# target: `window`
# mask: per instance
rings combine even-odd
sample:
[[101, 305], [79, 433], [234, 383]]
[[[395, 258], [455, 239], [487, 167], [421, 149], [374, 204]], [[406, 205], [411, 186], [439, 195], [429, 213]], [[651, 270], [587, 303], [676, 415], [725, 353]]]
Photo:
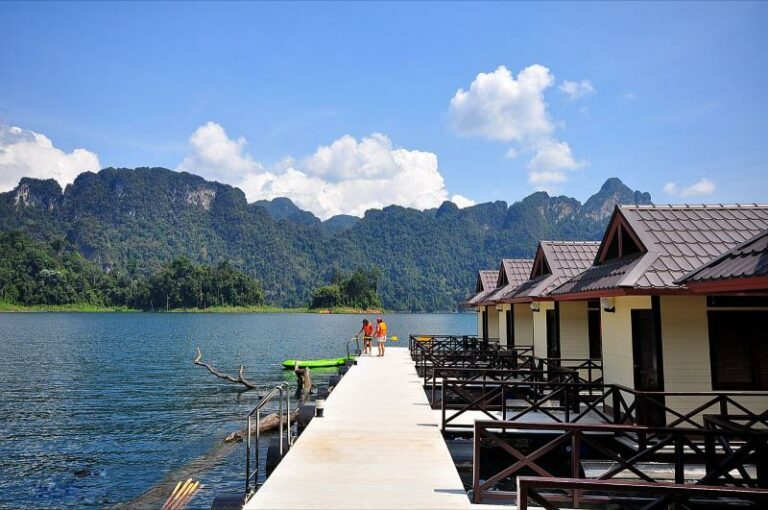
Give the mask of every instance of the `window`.
[[710, 343], [710, 350], [713, 390], [768, 390], [768, 317], [768, 311], [709, 311], [708, 316]]
[[515, 346], [514, 323], [514, 315], [513, 310], [506, 310], [506, 323], [507, 341], [507, 345], [511, 347]]
[[602, 359], [601, 317], [600, 304], [599, 300], [589, 300], [587, 304], [588, 323], [589, 357], [598, 359]]

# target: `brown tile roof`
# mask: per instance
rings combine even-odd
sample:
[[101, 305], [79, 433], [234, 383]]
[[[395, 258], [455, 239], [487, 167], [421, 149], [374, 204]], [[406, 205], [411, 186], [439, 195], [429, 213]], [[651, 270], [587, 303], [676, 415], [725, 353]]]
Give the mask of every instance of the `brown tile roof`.
[[468, 307], [477, 306], [484, 297], [496, 290], [496, 285], [498, 277], [498, 271], [494, 270], [480, 270], [478, 273], [476, 289], [475, 288], [476, 293], [468, 298], [462, 305]]
[[532, 269], [533, 263], [533, 259], [503, 259], [501, 265], [500, 270], [497, 275], [497, 288], [492, 292], [486, 295], [478, 304], [485, 305], [494, 304], [504, 296], [512, 292], [529, 279]]
[[762, 276], [768, 276], [768, 229], [730, 250], [682, 278], [675, 282], [679, 284], [695, 283]]
[[502, 300], [519, 299], [546, 296], [550, 291], [569, 279], [587, 269], [593, 262], [600, 244], [599, 242], [577, 241], [540, 241], [539, 248], [551, 271], [551, 274], [542, 275], [522, 283], [516, 290], [501, 297]]
[[[675, 281], [731, 248], [768, 228], [768, 205], [674, 205], [660, 206], [638, 205], [622, 205], [617, 207], [614, 216], [621, 214], [646, 248], [648, 252], [632, 254], [618, 259], [607, 260], [602, 264], [593, 266], [568, 281], [553, 291], [553, 295], [617, 288], [652, 289], [656, 288], [673, 289], [679, 288]], [[610, 224], [605, 235], [610, 231]]]

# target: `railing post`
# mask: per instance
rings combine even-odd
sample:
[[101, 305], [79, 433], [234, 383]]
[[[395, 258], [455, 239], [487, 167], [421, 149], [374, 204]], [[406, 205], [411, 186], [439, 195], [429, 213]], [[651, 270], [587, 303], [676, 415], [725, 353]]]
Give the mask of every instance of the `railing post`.
[[477, 504], [481, 503], [482, 499], [480, 485], [480, 441], [477, 422], [475, 421], [473, 435], [473, 475], [472, 473], [473, 480], [472, 484], [473, 488], [473, 502]]
[[246, 469], [245, 492], [245, 497], [247, 500], [250, 490], [250, 466], [251, 434], [251, 419], [250, 414], [247, 418], [246, 451]]
[[441, 386], [441, 432], [445, 434], [446, 426], [446, 382], [447, 381], [443, 380]]
[[[571, 472], [572, 478], [577, 479], [581, 478], [580, 475], [580, 455], [581, 431], [572, 431], [571, 446], [572, 450], [571, 455], [571, 460], [572, 466]], [[572, 492], [572, 508], [578, 508], [580, 503], [580, 491], [575, 488]]]
[[618, 388], [613, 386], [608, 389], [612, 394], [612, 405], [613, 423], [616, 424], [622, 423], [621, 419], [620, 410], [620, 396]]
[[675, 483], [682, 484], [685, 482], [684, 469], [684, 446], [682, 433], [677, 431], [673, 432], [675, 435]]
[[706, 474], [708, 475], [713, 472], [717, 466], [716, 456], [715, 435], [711, 433], [707, 433], [705, 437], [705, 458]]
[[501, 382], [501, 397], [502, 401], [501, 406], [501, 417], [502, 421], [506, 421], [507, 420], [506, 411], [506, 400], [507, 402], [506, 395], [506, 388], [507, 386], [505, 382]]

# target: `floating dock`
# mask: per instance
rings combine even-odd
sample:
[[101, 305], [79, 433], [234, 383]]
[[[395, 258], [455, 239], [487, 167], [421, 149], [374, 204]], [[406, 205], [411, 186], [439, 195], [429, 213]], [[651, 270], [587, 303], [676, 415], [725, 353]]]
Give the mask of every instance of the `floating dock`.
[[431, 409], [407, 348], [388, 347], [385, 357], [365, 356], [341, 380], [326, 403], [324, 417], [313, 419], [265, 483], [243, 508], [249, 509], [476, 509], [488, 506], [471, 504], [439, 429], [439, 419]]

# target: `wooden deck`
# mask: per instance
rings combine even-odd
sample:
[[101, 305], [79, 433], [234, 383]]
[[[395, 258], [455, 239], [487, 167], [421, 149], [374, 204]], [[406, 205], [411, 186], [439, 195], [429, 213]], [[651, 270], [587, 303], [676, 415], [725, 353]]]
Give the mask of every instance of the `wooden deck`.
[[326, 403], [325, 417], [313, 420], [263, 486], [246, 505], [244, 509], [336, 509], [355, 508], [378, 509], [479, 509], [481, 505], [471, 505], [439, 429], [439, 417], [431, 410], [407, 349], [389, 347], [384, 358], [364, 357], [343, 378]]

